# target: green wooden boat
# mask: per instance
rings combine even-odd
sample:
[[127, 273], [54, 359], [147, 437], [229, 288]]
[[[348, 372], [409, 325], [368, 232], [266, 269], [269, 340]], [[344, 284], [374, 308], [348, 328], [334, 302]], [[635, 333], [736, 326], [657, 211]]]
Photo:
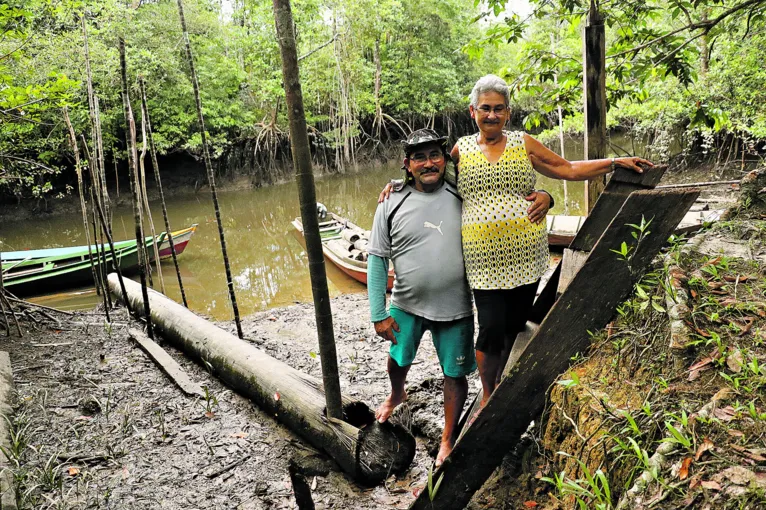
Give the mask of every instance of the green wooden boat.
[[[86, 285], [93, 285], [93, 276], [87, 246], [76, 252], [71, 251], [49, 257], [24, 259], [6, 262], [2, 263], [3, 283], [8, 291], [20, 296], [39, 294], [70, 287]], [[137, 241], [122, 241], [115, 244], [115, 253], [117, 262], [122, 271], [129, 272], [138, 265]], [[107, 250], [105, 257], [106, 268], [111, 272], [113, 268], [111, 251]], [[158, 244], [163, 242], [167, 234], [163, 232], [157, 236]], [[98, 268], [103, 261], [97, 259], [94, 252], [94, 264]], [[151, 237], [146, 240], [146, 246], [150, 248], [152, 241]]]

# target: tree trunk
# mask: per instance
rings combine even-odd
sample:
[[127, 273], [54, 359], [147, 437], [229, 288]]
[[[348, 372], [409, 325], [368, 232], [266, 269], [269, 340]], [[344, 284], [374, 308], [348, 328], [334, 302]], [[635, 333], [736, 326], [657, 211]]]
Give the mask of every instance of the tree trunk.
[[215, 212], [226, 275], [228, 288], [237, 330], [239, 338], [243, 338], [243, 334], [229, 261], [216, 189], [214, 172], [210, 158], [207, 142], [200, 92], [194, 61], [185, 19], [182, 0], [177, 0], [180, 20], [183, 36], [195, 98], [202, 144], [203, 156], [205, 164]]
[[[141, 118], [142, 126], [142, 149], [139, 160], [139, 167], [141, 186], [140, 192], [141, 192], [142, 203], [148, 219], [151, 235], [153, 239], [152, 244], [158, 276], [162, 293], [166, 294], [165, 286], [161, 268], [157, 238], [150, 209], [146, 185], [145, 172], [145, 158], [147, 147], [146, 124], [145, 110], [143, 108], [143, 99], [142, 102]], [[167, 235], [172, 237], [168, 230]]]
[[284, 83], [289, 121], [292, 155], [299, 191], [300, 207], [309, 263], [311, 283], [314, 302], [322, 369], [328, 416], [340, 419], [342, 414], [336, 352], [332, 322], [332, 316], [316, 208], [316, 196], [298, 66], [292, 14], [289, 0], [273, 0], [273, 4], [277, 36], [281, 53]]
[[75, 159], [75, 166], [78, 182], [78, 187], [83, 225], [85, 234], [85, 238], [88, 248], [88, 254], [95, 285], [98, 290], [99, 281], [92, 254], [90, 234], [88, 229], [86, 208], [84, 191], [83, 187], [82, 170], [80, 166], [80, 156], [76, 136], [69, 117], [67, 107], [64, 106], [63, 111], [64, 117], [69, 133], [70, 143]]
[[145, 116], [146, 124], [146, 133], [148, 137], [150, 152], [156, 183], [160, 198], [165, 228], [168, 235], [168, 239], [181, 295], [182, 299], [183, 305], [188, 308], [188, 304], [183, 285], [174, 242], [170, 225], [167, 213], [167, 209], [165, 201], [155, 147], [153, 139], [151, 124], [146, 96], [145, 85], [143, 78], [139, 78], [139, 82], [142, 98], [142, 108]]
[[375, 38], [374, 55], [373, 53], [375, 68], [374, 90], [375, 110], [375, 117], [374, 122], [375, 136], [378, 141], [380, 140], [382, 132], [383, 118], [380, 94], [382, 81], [382, 66], [380, 56], [380, 34]]
[[[264, 411], [273, 416], [316, 448], [333, 458], [345, 472], [358, 481], [371, 484], [379, 483], [391, 474], [405, 470], [412, 461], [415, 451], [415, 441], [411, 434], [400, 426], [377, 423], [372, 412], [365, 404], [347, 398], [343, 398], [344, 421], [326, 416], [321, 382], [267, 355], [246, 341], [242, 341], [163, 295], [153, 290], [149, 290], [153, 323], [160, 333], [188, 356], [201, 360], [212, 366], [215, 375], [242, 394], [251, 399]], [[126, 280], [130, 308], [137, 311], [141, 308], [141, 290], [136, 282]], [[118, 292], [118, 280], [112, 273], [108, 278], [110, 290]]]
[[141, 207], [138, 196], [139, 185], [138, 176], [136, 144], [136, 133], [135, 124], [129, 97], [124, 39], [120, 37], [118, 41], [121, 67], [122, 91], [123, 106], [126, 123], [126, 136], [131, 188], [137, 245], [140, 277], [143, 296], [144, 315], [147, 322], [147, 335], [153, 339], [150, 309], [146, 279], [145, 251], [146, 247], [145, 240], [141, 227]]
[[[587, 16], [583, 34], [583, 73], [585, 132], [584, 149], [585, 147], [584, 159], [598, 159], [606, 157], [606, 107], [605, 70], [605, 29], [603, 19], [596, 6], [592, 0]], [[586, 197], [587, 211], [591, 211], [605, 186], [606, 180], [604, 175], [588, 181], [586, 188]]]

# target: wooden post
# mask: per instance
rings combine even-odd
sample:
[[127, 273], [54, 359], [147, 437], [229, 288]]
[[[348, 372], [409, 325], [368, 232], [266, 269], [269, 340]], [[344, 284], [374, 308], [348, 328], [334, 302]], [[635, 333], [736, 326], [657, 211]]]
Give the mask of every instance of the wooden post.
[[[167, 297], [150, 288], [152, 322], [157, 332], [192, 359], [203, 360], [212, 368], [214, 375], [246, 397], [251, 399], [266, 413], [281, 422], [317, 449], [334, 459], [343, 470], [356, 480], [366, 484], [378, 484], [392, 474], [400, 473], [408, 468], [415, 454], [415, 439], [404, 427], [390, 423], [379, 424], [374, 418], [374, 414], [364, 403], [343, 397], [344, 421], [326, 417], [325, 401], [320, 381], [291, 367], [256, 348], [252, 343], [241, 340]], [[135, 281], [125, 280], [130, 308], [135, 311], [141, 310], [142, 290]], [[109, 274], [108, 279], [109, 289], [115, 293], [119, 292], [119, 283], [115, 274]]]
[[[699, 194], [698, 189], [637, 191], [632, 193], [596, 244], [582, 267], [540, 326], [516, 364], [505, 370], [504, 377], [477, 418], [468, 428], [442, 466], [434, 475], [434, 479], [443, 478], [440, 488], [432, 502], [425, 489], [409, 509], [414, 510], [437, 508], [441, 510], [462, 509], [502, 461], [503, 457], [518, 441], [530, 422], [538, 417], [545, 405], [547, 390], [559, 375], [568, 369], [573, 355], [587, 350], [591, 337], [589, 333], [603, 327], [615, 313], [615, 307], [628, 295], [643, 272], [681, 220]], [[629, 224], [640, 224], [642, 216], [652, 221], [651, 233], [637, 244], [631, 234], [635, 232]], [[623, 242], [635, 245], [630, 261], [619, 259], [613, 251]]]
[[[584, 143], [584, 160], [606, 158], [607, 139], [606, 126], [605, 54], [605, 29], [602, 16], [599, 12], [594, 0], [591, 0], [590, 7], [584, 26], [583, 39], [583, 88], [585, 132]], [[588, 213], [592, 210], [598, 197], [605, 187], [606, 177], [602, 176], [588, 181], [586, 188], [586, 204]]]
[[152, 164], [157, 188], [159, 193], [165, 227], [175, 269], [182, 299], [183, 305], [188, 308], [188, 304], [184, 289], [177, 258], [177, 254], [167, 213], [167, 209], [162, 186], [161, 179], [153, 137], [150, 117], [149, 114], [144, 81], [143, 77], [139, 77], [139, 85], [141, 90], [142, 108], [145, 117], [146, 125], [146, 132], [148, 139]]
[[126, 123], [126, 135], [131, 187], [133, 202], [133, 207], [138, 255], [139, 269], [143, 298], [144, 313], [147, 323], [147, 333], [150, 338], [154, 338], [152, 329], [150, 308], [147, 290], [146, 275], [147, 268], [145, 262], [146, 243], [141, 227], [141, 205], [139, 201], [139, 186], [136, 145], [136, 136], [135, 123], [130, 103], [127, 76], [127, 70], [124, 39], [119, 36], [119, 46], [124, 114]]
[[342, 415], [337, 359], [332, 321], [332, 315], [317, 216], [315, 186], [311, 162], [311, 157], [300, 82], [292, 14], [289, 0], [273, 0], [273, 4], [277, 36], [281, 52], [284, 83], [289, 120], [292, 155], [299, 191], [301, 216], [309, 261], [310, 277], [314, 302], [324, 387], [327, 403], [328, 416], [339, 419]]
[[182, 0], [177, 0], [178, 7], [183, 36], [195, 98], [203, 152], [203, 158], [205, 164], [215, 212], [226, 275], [229, 294], [239, 338], [243, 338], [243, 334], [230, 266], [227, 251], [222, 220], [218, 201], [214, 174], [208, 148], [198, 80], [185, 19]]

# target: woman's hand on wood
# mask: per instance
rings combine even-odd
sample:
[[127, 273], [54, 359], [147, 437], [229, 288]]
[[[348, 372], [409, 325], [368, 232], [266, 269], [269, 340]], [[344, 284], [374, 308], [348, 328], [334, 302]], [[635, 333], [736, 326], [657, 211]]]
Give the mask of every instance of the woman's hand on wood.
[[642, 158], [636, 157], [623, 157], [619, 158], [615, 158], [614, 162], [616, 166], [618, 166], [632, 170], [638, 173], [643, 173], [644, 169], [642, 166], [647, 167], [652, 167], [655, 165], [647, 160]]
[[527, 211], [530, 222], [537, 224], [543, 221], [550, 207], [551, 196], [546, 192], [534, 191], [524, 199], [532, 203]]
[[395, 337], [394, 332], [398, 332], [400, 331], [398, 323], [396, 322], [394, 318], [389, 316], [385, 319], [381, 321], [374, 322], [374, 327], [377, 335], [386, 340], [390, 340], [393, 344], [397, 344], [397, 341]]

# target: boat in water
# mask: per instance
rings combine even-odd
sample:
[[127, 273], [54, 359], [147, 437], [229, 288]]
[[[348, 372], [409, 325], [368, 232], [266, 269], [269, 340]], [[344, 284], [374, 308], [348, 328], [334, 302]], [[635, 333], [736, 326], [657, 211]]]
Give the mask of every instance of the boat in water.
[[[323, 253], [326, 259], [339, 268], [342, 272], [363, 284], [367, 285], [367, 248], [370, 232], [365, 230], [339, 215], [329, 212], [328, 219], [319, 223]], [[388, 274], [387, 290], [392, 290], [394, 281], [394, 271], [390, 266]], [[302, 236], [304, 232], [301, 218], [297, 217], [292, 223]]]
[[[17, 295], [31, 295], [83, 285], [93, 284], [93, 275], [88, 246], [19, 251], [2, 253], [2, 276], [5, 289]], [[114, 242], [114, 248], [116, 261], [122, 271], [128, 272], [138, 266], [138, 255], [137, 242], [133, 240]], [[113, 267], [110, 245], [92, 245], [90, 249], [96, 270], [103, 262], [110, 272]], [[172, 233], [173, 239], [177, 254], [182, 254], [197, 228], [195, 224], [190, 227]], [[172, 256], [169, 240], [165, 231], [157, 235], [158, 252], [161, 260]], [[150, 235], [144, 239], [150, 258], [154, 261], [153, 239]]]

